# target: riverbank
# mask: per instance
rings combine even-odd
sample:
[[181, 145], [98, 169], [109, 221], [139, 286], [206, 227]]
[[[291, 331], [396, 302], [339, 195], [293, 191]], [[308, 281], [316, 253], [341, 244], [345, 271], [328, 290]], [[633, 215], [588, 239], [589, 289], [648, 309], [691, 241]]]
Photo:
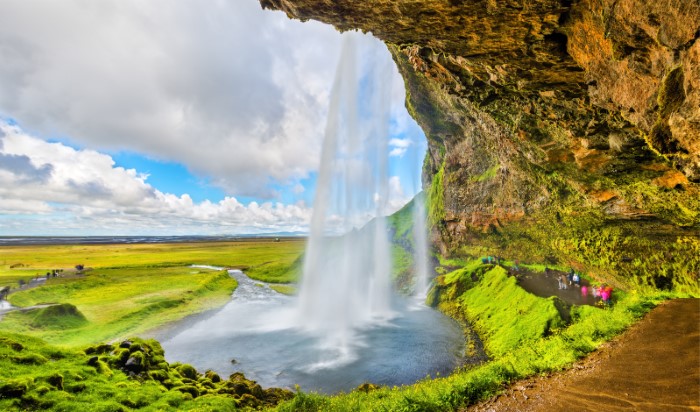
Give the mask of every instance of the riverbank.
[[565, 411], [575, 409], [581, 411], [615, 411], [644, 410], [648, 411], [695, 410], [700, 406], [700, 310], [700, 299], [679, 299], [662, 303], [628, 331], [602, 346], [588, 357], [577, 363], [567, 371], [515, 382], [503, 394], [465, 410], [470, 412], [505, 411]]

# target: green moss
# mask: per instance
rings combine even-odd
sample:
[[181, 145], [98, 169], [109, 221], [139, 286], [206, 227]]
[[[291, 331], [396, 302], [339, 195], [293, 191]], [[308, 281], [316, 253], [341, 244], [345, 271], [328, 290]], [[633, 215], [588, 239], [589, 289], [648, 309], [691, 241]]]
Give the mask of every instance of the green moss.
[[493, 178], [497, 175], [497, 173], [500, 168], [500, 164], [495, 164], [483, 173], [477, 176], [473, 176], [469, 179], [473, 182], [481, 182], [489, 180]]
[[279, 293], [286, 295], [294, 295], [298, 292], [296, 286], [292, 285], [284, 284], [270, 284], [269, 287]]
[[444, 176], [445, 163], [443, 163], [438, 171], [434, 176], [428, 191], [428, 196], [427, 200], [428, 212], [427, 210], [429, 224], [433, 227], [441, 225], [445, 218], [444, 193], [445, 188], [443, 180]]
[[[529, 293], [518, 286], [514, 277], [509, 277], [504, 269], [500, 267], [496, 267], [485, 273], [483, 280], [464, 294], [460, 300], [464, 308], [467, 317], [485, 342], [485, 347], [488, 354], [499, 357], [508, 353], [523, 343], [531, 342], [553, 333], [557, 329], [561, 328], [564, 324], [554, 303], [554, 298], [543, 299]], [[508, 302], [508, 305], [494, 305], [494, 302]]]

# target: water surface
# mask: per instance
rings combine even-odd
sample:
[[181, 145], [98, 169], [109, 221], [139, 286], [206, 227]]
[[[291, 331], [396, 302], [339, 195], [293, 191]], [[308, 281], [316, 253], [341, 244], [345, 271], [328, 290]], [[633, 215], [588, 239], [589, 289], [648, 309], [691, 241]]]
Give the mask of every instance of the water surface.
[[263, 386], [291, 388], [297, 383], [302, 390], [329, 393], [351, 390], [365, 382], [387, 385], [409, 384], [429, 375], [447, 374], [460, 364], [464, 350], [464, 337], [460, 326], [440, 313], [410, 300], [397, 298], [392, 303], [396, 315], [393, 319], [381, 321], [347, 335], [343, 344], [338, 344], [337, 337], [320, 336], [304, 329], [303, 319], [298, 319], [295, 298], [281, 295], [263, 284], [250, 279], [239, 271], [229, 271], [240, 282], [231, 302], [220, 310], [194, 322], [185, 322], [174, 332], [165, 332], [160, 337], [168, 360], [189, 363], [202, 372], [210, 368], [225, 377], [234, 372], [240, 371]]

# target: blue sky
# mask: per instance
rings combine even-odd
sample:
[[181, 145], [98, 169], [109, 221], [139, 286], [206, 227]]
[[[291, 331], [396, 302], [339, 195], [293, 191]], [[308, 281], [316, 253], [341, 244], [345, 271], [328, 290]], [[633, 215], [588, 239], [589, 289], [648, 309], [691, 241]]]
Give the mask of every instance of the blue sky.
[[[0, 235], [59, 235], [224, 234], [305, 231], [309, 221], [336, 62], [339, 56], [341, 35], [328, 25], [290, 20], [281, 12], [262, 11], [257, 0], [195, 4], [182, 0], [104, 0], [99, 2], [35, 0], [4, 0], [0, 6], [0, 135]], [[403, 107], [403, 83], [395, 69], [392, 77], [389, 173], [392, 209], [399, 207], [416, 193], [425, 146], [425, 137]], [[389, 56], [385, 46], [368, 35], [352, 34], [360, 39], [360, 62], [370, 61], [373, 55]], [[359, 71], [373, 70], [364, 63]]]

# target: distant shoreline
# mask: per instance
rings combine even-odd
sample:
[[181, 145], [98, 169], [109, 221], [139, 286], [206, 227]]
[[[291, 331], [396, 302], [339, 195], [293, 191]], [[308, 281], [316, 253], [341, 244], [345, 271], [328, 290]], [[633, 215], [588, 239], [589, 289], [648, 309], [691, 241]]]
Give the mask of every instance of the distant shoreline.
[[261, 234], [259, 235], [215, 236], [0, 236], [0, 246], [20, 246], [43, 245], [96, 245], [119, 244], [157, 244], [180, 243], [233, 242], [270, 240], [288, 241], [293, 240], [302, 240], [306, 238], [307, 234]]

